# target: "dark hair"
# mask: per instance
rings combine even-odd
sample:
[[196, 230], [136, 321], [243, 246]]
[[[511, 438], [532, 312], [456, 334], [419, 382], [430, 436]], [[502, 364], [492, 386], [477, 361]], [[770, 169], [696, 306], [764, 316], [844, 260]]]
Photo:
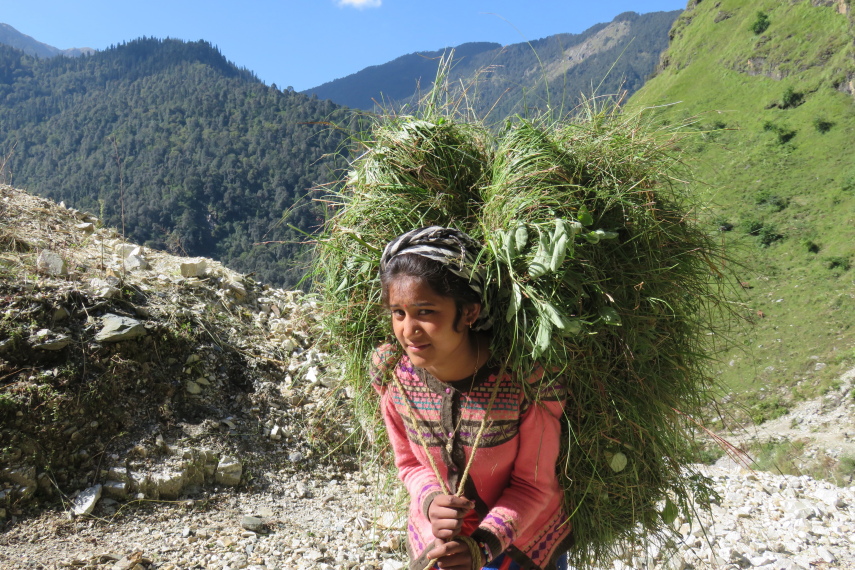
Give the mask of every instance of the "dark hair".
[[384, 270], [380, 270], [381, 294], [381, 303], [388, 308], [389, 302], [389, 288], [392, 281], [396, 278], [404, 276], [421, 279], [427, 285], [439, 296], [453, 298], [456, 308], [456, 314], [453, 326], [456, 331], [465, 306], [476, 304], [483, 305], [481, 298], [469, 285], [467, 281], [448, 270], [445, 265], [438, 261], [415, 254], [408, 254], [404, 253], [396, 256], [389, 261]]

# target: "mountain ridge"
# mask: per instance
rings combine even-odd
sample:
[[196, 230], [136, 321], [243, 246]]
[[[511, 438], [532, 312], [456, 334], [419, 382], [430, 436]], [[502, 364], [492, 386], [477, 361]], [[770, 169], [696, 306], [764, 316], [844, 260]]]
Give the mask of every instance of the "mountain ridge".
[[[450, 84], [463, 83], [472, 98], [471, 104], [476, 115], [502, 117], [517, 113], [524, 114], [536, 108], [571, 108], [579, 102], [579, 93], [591, 94], [599, 86], [597, 93], [615, 95], [634, 92], [655, 69], [661, 51], [667, 47], [667, 33], [680, 11], [644, 13], [624, 12], [607, 23], [599, 23], [578, 34], [559, 34], [520, 43], [488, 48], [489, 43], [467, 44], [452, 48], [410, 54], [303, 91], [354, 108], [373, 111], [376, 106], [393, 108], [417, 102], [419, 89], [427, 90], [436, 77], [440, 56], [454, 52], [454, 59], [448, 79]], [[415, 73], [401, 66], [401, 61], [418, 62]]]
[[49, 58], [57, 56], [78, 57], [85, 55], [90, 55], [98, 51], [87, 47], [62, 49], [54, 47], [39, 41], [19, 31], [10, 25], [4, 23], [0, 23], [0, 44], [4, 44], [20, 50], [29, 55], [44, 58]]

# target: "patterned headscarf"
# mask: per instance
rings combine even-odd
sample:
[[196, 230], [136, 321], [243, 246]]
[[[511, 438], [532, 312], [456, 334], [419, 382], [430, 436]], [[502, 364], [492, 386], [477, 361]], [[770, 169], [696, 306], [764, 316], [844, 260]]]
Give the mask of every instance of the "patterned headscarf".
[[480, 315], [471, 328], [476, 331], [488, 330], [494, 324], [488, 302], [485, 267], [477, 262], [481, 247], [477, 241], [459, 230], [437, 226], [431, 226], [413, 230], [399, 236], [390, 242], [385, 248], [380, 261], [380, 268], [383, 272], [391, 260], [402, 254], [415, 254], [441, 263], [452, 273], [467, 281], [468, 285], [479, 297], [482, 305]]

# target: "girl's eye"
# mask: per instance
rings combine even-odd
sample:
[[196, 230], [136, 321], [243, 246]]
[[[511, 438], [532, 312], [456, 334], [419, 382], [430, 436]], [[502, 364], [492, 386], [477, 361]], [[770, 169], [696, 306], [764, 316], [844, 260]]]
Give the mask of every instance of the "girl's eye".
[[428, 309], [421, 309], [418, 314], [421, 316], [428, 315], [432, 313], [433, 313], [433, 311]]

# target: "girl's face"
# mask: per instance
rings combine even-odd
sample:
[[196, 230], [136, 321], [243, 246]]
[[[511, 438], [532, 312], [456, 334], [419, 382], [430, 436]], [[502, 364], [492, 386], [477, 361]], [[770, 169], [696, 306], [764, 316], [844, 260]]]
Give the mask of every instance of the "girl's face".
[[425, 369], [440, 381], [453, 381], [465, 378], [473, 373], [476, 358], [475, 349], [469, 335], [469, 325], [477, 319], [480, 312], [480, 305], [474, 304], [465, 308], [458, 324], [459, 331], [453, 327], [457, 312], [454, 298], [438, 296], [421, 278], [409, 276], [398, 276], [389, 283], [388, 298], [394, 334], [415, 366]]

